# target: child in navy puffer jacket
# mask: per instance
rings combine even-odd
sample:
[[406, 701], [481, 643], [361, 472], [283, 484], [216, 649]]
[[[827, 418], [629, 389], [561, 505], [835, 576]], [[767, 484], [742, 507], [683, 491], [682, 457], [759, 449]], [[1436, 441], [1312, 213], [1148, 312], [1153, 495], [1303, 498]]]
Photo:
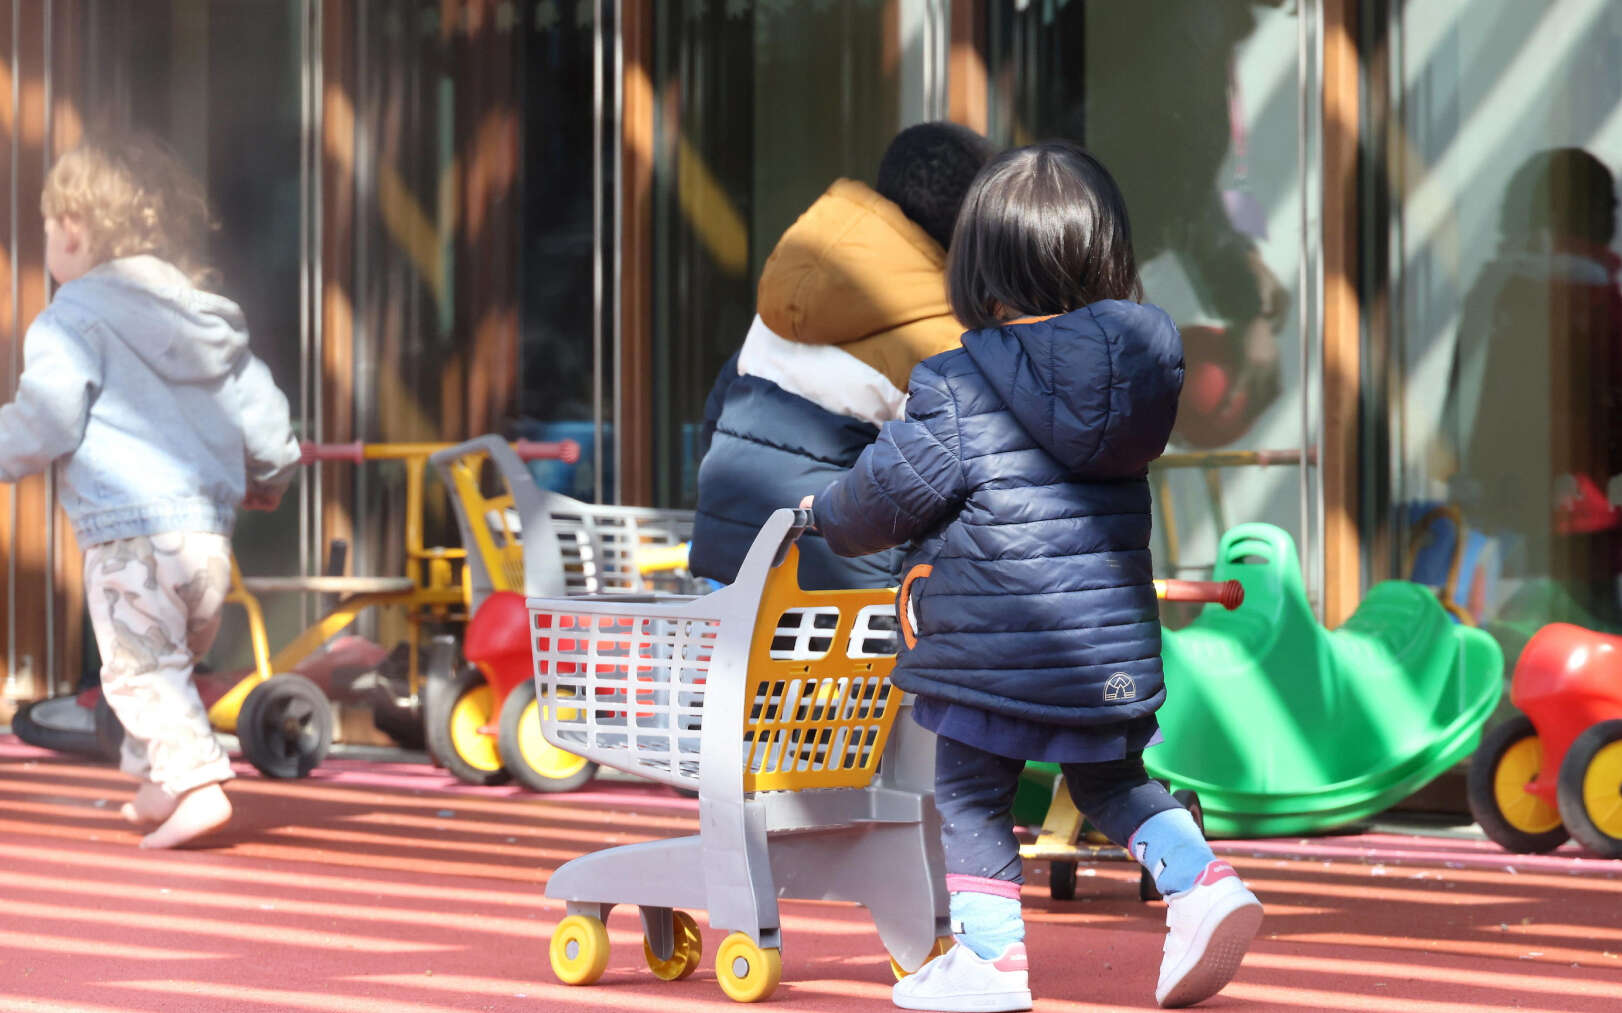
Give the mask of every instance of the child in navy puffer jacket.
[[952, 308], [970, 329], [960, 349], [933, 356], [913, 370], [905, 420], [888, 424], [850, 472], [815, 497], [815, 519], [831, 549], [850, 556], [911, 542], [898, 606], [905, 644], [892, 680], [918, 697], [913, 716], [938, 735], [936, 783], [957, 947], [894, 986], [897, 1007], [927, 1010], [1020, 1010], [1031, 1006], [1019, 899], [1022, 874], [1009, 809], [1025, 760], [1058, 761], [1079, 810], [1148, 868], [1168, 902], [1168, 935], [1156, 996], [1163, 1007], [1193, 1004], [1219, 991], [1234, 974], [1261, 920], [1261, 906], [1228, 864], [1216, 859], [1189, 815], [1145, 772], [1141, 751], [1160, 740], [1154, 713], [1164, 699], [1160, 629], [1149, 548], [1151, 519], [1147, 464], [1162, 453], [1174, 422], [1183, 378], [1181, 339], [1169, 316], [1141, 298], [1124, 203], [1108, 171], [1077, 146], [1048, 142], [993, 159], [971, 188], [954, 233], [948, 276]]

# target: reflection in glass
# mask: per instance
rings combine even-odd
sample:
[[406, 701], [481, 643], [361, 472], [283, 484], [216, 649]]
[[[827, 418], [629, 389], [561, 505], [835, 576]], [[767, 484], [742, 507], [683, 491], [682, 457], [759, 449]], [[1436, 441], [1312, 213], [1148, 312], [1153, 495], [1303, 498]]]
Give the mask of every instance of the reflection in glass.
[[[244, 308], [254, 353], [265, 361], [295, 409], [301, 403], [300, 220], [301, 61], [303, 56], [302, 4], [293, 0], [246, 0], [232, 4], [168, 3], [131, 4], [124, 0], [90, 0], [53, 30], [79, 50], [62, 63], [80, 75], [58, 81], [64, 93], [77, 95], [83, 121], [89, 125], [134, 126], [160, 136], [204, 182], [219, 227], [210, 240], [209, 257], [220, 273], [219, 290]], [[274, 513], [240, 512], [234, 545], [243, 572], [262, 575], [294, 574], [300, 558], [298, 515], [289, 496], [287, 507]], [[239, 610], [228, 609], [214, 656], [246, 662], [246, 632]], [[298, 601], [266, 602], [273, 641], [300, 627]]]
[[740, 347], [754, 313], [754, 288], [761, 265], [782, 232], [835, 179], [843, 175], [869, 182], [885, 146], [901, 125], [896, 5], [878, 0], [835, 0], [812, 4], [774, 0], [720, 3], [688, 0], [654, 5], [656, 108], [654, 222], [654, 489], [658, 505], [691, 505], [696, 497], [697, 448], [705, 398], [722, 363]]
[[[1059, 2], [985, 5], [992, 137], [1008, 145], [1059, 135], [1082, 142], [1112, 170], [1125, 192], [1147, 299], [1168, 309], [1183, 331], [1188, 374], [1174, 441], [1157, 488], [1157, 563], [1164, 573], [1209, 568], [1223, 526], [1243, 520], [1269, 520], [1291, 531], [1312, 568], [1305, 487], [1296, 463], [1317, 434], [1303, 431], [1303, 402], [1314, 379], [1303, 374], [1296, 280], [1305, 251], [1302, 221], [1297, 5], [1277, 3]], [[1262, 451], [1222, 462], [1245, 461], [1242, 467], [1213, 467], [1212, 451]]]
[[[1618, 287], [1615, 175], [1622, 162], [1622, 72], [1613, 56], [1622, 42], [1622, 11], [1617, 5], [1573, 0], [1531, 5], [1505, 0], [1451, 0], [1445, 3], [1401, 5], [1393, 24], [1400, 42], [1392, 76], [1401, 96], [1394, 185], [1394, 373], [1403, 382], [1390, 419], [1394, 488], [1388, 505], [1397, 553], [1435, 543], [1459, 546], [1463, 564], [1456, 595], [1472, 619], [1499, 633], [1511, 667], [1525, 635], [1552, 620], [1603, 628], [1617, 626], [1618, 515], [1612, 505], [1613, 477], [1622, 472], [1617, 401], [1622, 354], [1622, 293]], [[1458, 510], [1463, 534], [1418, 523], [1438, 504]]]

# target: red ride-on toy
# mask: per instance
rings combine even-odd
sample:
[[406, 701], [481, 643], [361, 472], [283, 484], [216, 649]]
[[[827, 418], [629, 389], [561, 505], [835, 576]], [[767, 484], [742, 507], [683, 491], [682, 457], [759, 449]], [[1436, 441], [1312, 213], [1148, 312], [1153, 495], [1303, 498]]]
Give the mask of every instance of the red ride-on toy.
[[489, 595], [470, 620], [464, 634], [463, 652], [479, 679], [458, 696], [450, 714], [451, 734], [458, 756], [488, 749], [501, 770], [532, 790], [544, 792], [568, 792], [583, 786], [595, 776], [598, 764], [549, 744], [541, 735], [540, 703], [536, 693], [528, 616], [524, 595], [511, 591], [496, 591]]
[[1527, 642], [1514, 671], [1510, 698], [1522, 714], [1486, 732], [1467, 772], [1470, 810], [1488, 837], [1512, 852], [1547, 852], [1573, 837], [1591, 851], [1608, 858], [1622, 858], [1622, 638], [1569, 624], [1557, 623], [1544, 627]]

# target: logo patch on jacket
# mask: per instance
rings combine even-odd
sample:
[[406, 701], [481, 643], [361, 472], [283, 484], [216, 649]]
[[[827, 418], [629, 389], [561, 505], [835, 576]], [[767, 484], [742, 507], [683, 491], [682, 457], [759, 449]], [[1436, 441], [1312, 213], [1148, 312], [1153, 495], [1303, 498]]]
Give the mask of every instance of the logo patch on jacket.
[[1109, 702], [1120, 702], [1134, 700], [1137, 695], [1136, 687], [1134, 682], [1126, 673], [1116, 673], [1107, 680], [1104, 689], [1104, 701]]

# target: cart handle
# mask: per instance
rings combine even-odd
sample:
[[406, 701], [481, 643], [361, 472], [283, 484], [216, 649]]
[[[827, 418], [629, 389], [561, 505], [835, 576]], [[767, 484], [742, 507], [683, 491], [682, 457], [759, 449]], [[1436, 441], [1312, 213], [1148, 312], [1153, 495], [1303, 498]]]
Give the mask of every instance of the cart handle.
[[1194, 602], [1216, 602], [1231, 611], [1240, 607], [1244, 599], [1244, 588], [1238, 580], [1216, 581], [1194, 581], [1167, 579], [1153, 581], [1158, 598], [1169, 601]]
[[[301, 463], [344, 461], [359, 463], [369, 460], [396, 459], [425, 456], [444, 447], [440, 444], [369, 444], [362, 442], [322, 444], [301, 441]], [[580, 446], [575, 440], [566, 439], [559, 441], [538, 441], [520, 440], [512, 444], [513, 450], [521, 460], [558, 460], [568, 464], [578, 463], [580, 456]]]

